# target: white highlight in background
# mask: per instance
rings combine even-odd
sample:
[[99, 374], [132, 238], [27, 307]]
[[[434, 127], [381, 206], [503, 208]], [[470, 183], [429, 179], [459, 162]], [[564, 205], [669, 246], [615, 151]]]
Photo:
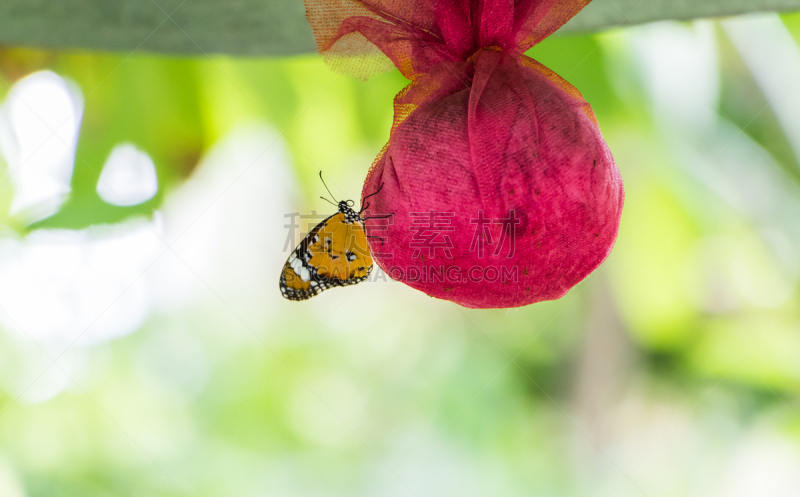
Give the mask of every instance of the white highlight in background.
[[[158, 237], [162, 229], [157, 217], [153, 223], [135, 219], [115, 225], [91, 227], [84, 230], [36, 230], [23, 239], [0, 239], [0, 327], [10, 335], [0, 351], [0, 382], [11, 395], [27, 402], [37, 403], [49, 400], [71, 385], [76, 376], [80, 378], [87, 367], [87, 347], [122, 337], [140, 329], [150, 315], [151, 301], [147, 270], [165, 249]], [[57, 357], [58, 365], [50, 365]]]
[[22, 240], [5, 239], [0, 242], [0, 319], [4, 329], [24, 338], [52, 343], [88, 345], [124, 336], [138, 329], [149, 314], [149, 294], [142, 275], [164, 249], [157, 234], [162, 230], [158, 222], [148, 224], [137, 219], [113, 226], [98, 226], [79, 231], [69, 230], [36, 230]]
[[709, 22], [697, 21], [690, 26], [674, 23], [659, 23], [632, 30], [630, 43], [655, 114], [664, 123], [685, 131], [689, 134], [706, 133], [715, 129], [718, 118], [716, 109], [720, 90], [720, 73], [714, 26]]
[[82, 113], [83, 98], [79, 88], [53, 72], [41, 71], [30, 75], [17, 82], [11, 89], [6, 100], [0, 108], [0, 150], [8, 164], [10, 178], [15, 190], [9, 214], [18, 216], [27, 224], [50, 216], [56, 212], [66, 199], [71, 190], [70, 186]]
[[107, 203], [120, 206], [130, 206], [140, 204], [149, 200], [157, 193], [158, 183], [155, 165], [148, 154], [129, 143], [124, 143], [116, 146], [112, 151], [104, 166], [97, 185], [97, 193]]

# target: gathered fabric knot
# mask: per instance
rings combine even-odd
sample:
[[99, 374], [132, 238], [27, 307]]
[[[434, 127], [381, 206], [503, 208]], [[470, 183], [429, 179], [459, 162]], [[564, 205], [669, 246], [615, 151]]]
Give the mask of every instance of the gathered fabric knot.
[[474, 65], [476, 60], [481, 53], [487, 51], [500, 52], [507, 53], [513, 55], [518, 55], [520, 54], [515, 54], [513, 50], [508, 50], [498, 46], [492, 44], [492, 46], [481, 48], [477, 50], [472, 54], [466, 60]]

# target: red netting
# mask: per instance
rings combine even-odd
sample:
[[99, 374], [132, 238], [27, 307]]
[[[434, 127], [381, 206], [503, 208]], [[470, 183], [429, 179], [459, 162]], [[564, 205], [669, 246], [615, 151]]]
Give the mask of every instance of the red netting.
[[[471, 307], [512, 307], [560, 297], [604, 261], [616, 238], [624, 196], [621, 179], [589, 106], [573, 86], [522, 53], [551, 34], [587, 4], [587, 0], [306, 0], [307, 12], [321, 52], [335, 69], [364, 77], [385, 65], [384, 54], [412, 83], [395, 98], [395, 120], [388, 143], [368, 174], [362, 195], [371, 194], [384, 184], [380, 194], [370, 199], [371, 212], [395, 213], [390, 222], [370, 220], [367, 232], [387, 238], [385, 244], [371, 241], [375, 261], [392, 277], [436, 297]], [[487, 241], [493, 249], [480, 250]], [[429, 214], [428, 226], [421, 224]]]

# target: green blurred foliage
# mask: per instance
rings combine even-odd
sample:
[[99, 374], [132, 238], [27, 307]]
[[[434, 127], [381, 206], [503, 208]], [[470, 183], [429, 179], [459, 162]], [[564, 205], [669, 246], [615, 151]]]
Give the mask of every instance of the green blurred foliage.
[[[609, 447], [625, 444], [624, 428], [671, 431], [651, 421], [650, 410], [677, 414], [670, 420], [694, 438], [697, 457], [718, 460], [757, 423], [771, 423], [792, 445], [798, 441], [797, 402], [800, 391], [800, 340], [796, 285], [776, 256], [757, 221], [728, 204], [680, 163], [655, 117], [631, 58], [625, 54], [627, 30], [607, 34], [549, 39], [528, 53], [575, 85], [592, 104], [626, 182], [626, 205], [619, 239], [610, 260], [562, 300], [513, 310], [466, 311], [400, 287], [383, 298], [384, 285], [375, 285], [373, 300], [344, 302], [340, 313], [330, 299], [305, 313], [292, 304], [268, 310], [253, 327], [213, 298], [169, 314], [155, 314], [138, 333], [92, 348], [90, 387], [73, 386], [50, 401], [32, 405], [0, 393], [0, 468], [10, 467], [28, 496], [187, 495], [415, 495], [410, 485], [424, 486], [423, 495], [591, 495], [595, 481], [610, 495], [628, 495], [627, 478]], [[77, 229], [152, 215], [195, 174], [199, 161], [218, 143], [244, 123], [264, 122], [282, 134], [305, 201], [299, 208], [320, 208], [318, 172], [324, 169], [350, 197], [356, 197], [369, 164], [385, 143], [392, 120], [392, 98], [407, 82], [395, 71], [361, 81], [332, 73], [317, 56], [247, 61], [217, 57], [187, 59], [138, 54], [122, 55], [6, 49], [0, 54], [0, 70], [8, 85], [35, 70], [50, 69], [81, 87], [85, 105], [70, 198], [58, 214], [30, 226], [18, 226], [6, 215], [1, 221], [23, 235], [42, 228]], [[718, 115], [760, 146], [785, 172], [798, 169], [787, 138], [744, 64], [718, 29], [721, 79]], [[95, 192], [100, 171], [113, 146], [130, 141], [152, 156], [158, 172], [159, 194], [134, 208], [109, 206]], [[172, 381], [153, 351], [166, 350], [171, 335], [184, 347], [196, 346], [208, 376], [195, 391]], [[674, 485], [656, 495], [683, 495], [687, 482], [673, 474]], [[664, 482], [656, 475], [641, 486], [653, 492]], [[12, 191], [4, 183], [0, 205], [8, 205]], [[762, 300], [785, 286], [786, 299]], [[797, 18], [785, 18], [798, 37]], [[435, 468], [420, 477], [418, 466]]]

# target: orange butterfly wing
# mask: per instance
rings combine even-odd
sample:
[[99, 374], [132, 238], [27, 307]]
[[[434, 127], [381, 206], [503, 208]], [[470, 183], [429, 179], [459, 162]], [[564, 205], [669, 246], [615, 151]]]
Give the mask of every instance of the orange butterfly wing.
[[279, 284], [282, 295], [289, 300], [306, 300], [331, 287], [352, 285], [366, 280], [371, 272], [373, 266], [373, 262], [368, 250], [366, 234], [360, 221], [348, 222], [348, 218], [342, 211], [323, 221], [311, 231], [289, 257], [282, 271]]

